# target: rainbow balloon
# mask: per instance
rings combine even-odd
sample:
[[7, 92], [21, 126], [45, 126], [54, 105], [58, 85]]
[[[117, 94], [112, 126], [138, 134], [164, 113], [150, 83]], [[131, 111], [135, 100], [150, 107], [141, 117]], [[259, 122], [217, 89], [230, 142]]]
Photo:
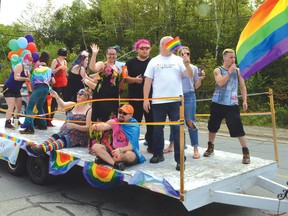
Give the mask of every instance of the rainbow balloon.
[[64, 174], [69, 171], [72, 167], [80, 161], [81, 160], [73, 156], [60, 151], [52, 151], [50, 152], [49, 167], [49, 173], [53, 175], [57, 175]]
[[85, 162], [83, 169], [83, 174], [89, 184], [94, 187], [101, 189], [105, 189], [112, 188], [119, 186], [123, 184], [124, 174], [121, 173], [107, 167], [102, 166], [96, 164], [92, 162]]
[[237, 56], [238, 65], [240, 69], [242, 75], [244, 79], [248, 79], [250, 76], [266, 66], [270, 63], [283, 55], [288, 52], [288, 0], [266, 0], [254, 13], [250, 19], [250, 20], [242, 32], [239, 39], [236, 50]]
[[180, 48], [182, 45], [181, 46], [181, 42], [179, 38], [180, 37], [175, 37], [175, 38], [171, 40], [165, 44], [165, 47], [168, 51], [173, 52]]

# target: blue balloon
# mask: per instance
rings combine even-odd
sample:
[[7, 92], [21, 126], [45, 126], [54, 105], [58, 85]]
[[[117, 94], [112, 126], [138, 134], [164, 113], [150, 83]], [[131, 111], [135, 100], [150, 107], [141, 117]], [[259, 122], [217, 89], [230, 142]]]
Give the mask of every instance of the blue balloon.
[[27, 39], [24, 37], [19, 37], [17, 41], [18, 46], [22, 49], [25, 49], [27, 47], [28, 43]]

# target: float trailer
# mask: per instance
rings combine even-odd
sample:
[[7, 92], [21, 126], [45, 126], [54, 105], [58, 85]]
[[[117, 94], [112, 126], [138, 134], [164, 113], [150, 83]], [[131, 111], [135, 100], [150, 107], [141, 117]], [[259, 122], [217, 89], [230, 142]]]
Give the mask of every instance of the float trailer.
[[[281, 185], [270, 180], [276, 176], [277, 170], [277, 161], [267, 160], [255, 157], [251, 157], [252, 164], [247, 165], [241, 164], [242, 155], [224, 152], [216, 150], [214, 156], [210, 158], [201, 157], [199, 160], [192, 160], [193, 149], [189, 145], [185, 152], [187, 159], [185, 163], [183, 204], [189, 212], [190, 211], [214, 202], [232, 205], [263, 209], [281, 212], [288, 212], [288, 201], [284, 199], [280, 201], [276, 196], [288, 190], [288, 187]], [[24, 169], [27, 169], [28, 175], [31, 181], [37, 184], [44, 184], [49, 176], [48, 157], [35, 157], [27, 156], [26, 152], [19, 147], [20, 143], [24, 144], [32, 141], [36, 143], [40, 143], [55, 133], [59, 132], [59, 126], [64, 122], [54, 120], [55, 127], [50, 127], [45, 131], [35, 130], [35, 135], [24, 135], [15, 130], [1, 128], [0, 133], [0, 156], [3, 153], [5, 145], [14, 145], [16, 153], [16, 158], [3, 157], [0, 158], [8, 161], [8, 168], [9, 172], [15, 175], [20, 175]], [[156, 179], [166, 179], [175, 190], [180, 192], [180, 172], [175, 170], [174, 154], [166, 154], [164, 162], [157, 164], [151, 164], [147, 161], [143, 164], [139, 164], [131, 167], [127, 167], [125, 171], [120, 172], [124, 174], [124, 181], [127, 182], [133, 177], [137, 170], [141, 171], [152, 176]], [[76, 164], [83, 167], [86, 161], [93, 162], [95, 157], [89, 154], [87, 148], [76, 147], [58, 150], [82, 159]], [[245, 190], [254, 186], [258, 186], [275, 194], [275, 198], [271, 198], [245, 194]], [[141, 153], [145, 156], [147, 160], [151, 157], [146, 151], [141, 142], [140, 145]], [[0, 119], [0, 125], [4, 125], [5, 119]], [[199, 148], [201, 155], [205, 149]]]

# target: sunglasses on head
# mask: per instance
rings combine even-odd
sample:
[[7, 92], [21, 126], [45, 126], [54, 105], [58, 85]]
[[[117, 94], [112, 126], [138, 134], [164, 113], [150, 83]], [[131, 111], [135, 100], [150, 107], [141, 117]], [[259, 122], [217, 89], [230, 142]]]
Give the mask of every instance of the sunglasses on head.
[[86, 93], [82, 90], [81, 90], [76, 94], [81, 96], [82, 95], [86, 95]]
[[118, 113], [123, 115], [124, 116], [125, 116], [129, 113], [122, 112], [124, 111], [119, 110]]
[[149, 47], [139, 47], [140, 50], [149, 50], [151, 48]]

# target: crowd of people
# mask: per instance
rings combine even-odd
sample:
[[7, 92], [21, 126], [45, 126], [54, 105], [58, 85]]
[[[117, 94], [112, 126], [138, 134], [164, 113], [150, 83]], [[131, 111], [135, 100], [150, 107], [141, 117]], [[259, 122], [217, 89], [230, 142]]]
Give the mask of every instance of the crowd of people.
[[[32, 71], [28, 70], [33, 63], [33, 57], [28, 53], [23, 57], [23, 61], [14, 67], [4, 86], [3, 93], [8, 105], [6, 116], [5, 129], [16, 129], [11, 120], [13, 113], [17, 113], [21, 107], [21, 95], [20, 90], [24, 82], [30, 81], [32, 90], [26, 111], [27, 116], [19, 131], [22, 134], [35, 134], [35, 129], [46, 130], [48, 126], [52, 126], [53, 113], [60, 107], [66, 111], [67, 118], [59, 132], [40, 144], [31, 143], [27, 144], [27, 151], [36, 156], [58, 149], [79, 146], [88, 146], [89, 152], [95, 156], [95, 164], [107, 164], [119, 170], [125, 170], [126, 166], [142, 163], [146, 160], [140, 152], [139, 141], [140, 129], [139, 125], [144, 115], [146, 124], [145, 143], [147, 152], [153, 154], [149, 162], [153, 164], [163, 162], [165, 153], [174, 152], [174, 159], [176, 163], [176, 170], [180, 170], [180, 128], [178, 124], [170, 124], [170, 145], [165, 150], [164, 145], [164, 125], [154, 124], [152, 122], [165, 122], [168, 116], [169, 122], [178, 122], [180, 118], [180, 109], [181, 101], [174, 98], [184, 95], [184, 116], [189, 136], [194, 153], [192, 159], [200, 159], [198, 133], [196, 121], [196, 101], [195, 90], [199, 88], [205, 76], [204, 70], [199, 71], [197, 66], [190, 63], [190, 49], [184, 45], [178, 50], [176, 55], [165, 46], [174, 38], [167, 35], [160, 40], [159, 53], [155, 58], [150, 58], [151, 44], [147, 39], [139, 39], [134, 45], [134, 49], [137, 53], [136, 57], [128, 60], [122, 70], [116, 65], [119, 47], [109, 47], [106, 51], [106, 61], [97, 60], [97, 56], [100, 49], [97, 44], [91, 44], [92, 55], [89, 62], [89, 55], [88, 51], [82, 51], [68, 69], [66, 60], [68, 53], [66, 48], [58, 49], [58, 57], [49, 62], [49, 54], [43, 51], [39, 60]], [[203, 156], [208, 158], [214, 154], [214, 144], [217, 132], [223, 119], [225, 119], [231, 137], [237, 137], [242, 147], [243, 156], [242, 163], [249, 164], [250, 160], [249, 152], [238, 105], [238, 86], [240, 86], [243, 102], [243, 109], [247, 110], [247, 93], [244, 80], [235, 63], [235, 52], [231, 49], [224, 49], [223, 54], [223, 65], [214, 70], [215, 90], [210, 108], [210, 118], [208, 124], [209, 135], [208, 147]], [[119, 101], [122, 84], [127, 82], [129, 103], [120, 106]], [[47, 111], [47, 101], [50, 96], [51, 109]], [[40, 118], [36, 127], [34, 118]]]

